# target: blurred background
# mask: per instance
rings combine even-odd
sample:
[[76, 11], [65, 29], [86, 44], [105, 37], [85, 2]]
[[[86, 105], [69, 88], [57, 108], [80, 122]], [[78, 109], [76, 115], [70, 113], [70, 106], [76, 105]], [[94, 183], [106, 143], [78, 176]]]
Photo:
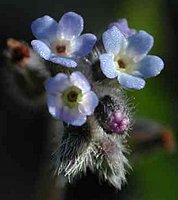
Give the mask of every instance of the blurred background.
[[[150, 142], [146, 142], [141, 145], [137, 141], [142, 139], [138, 138], [132, 140], [132, 132], [130, 145], [133, 151], [129, 156], [134, 171], [129, 171], [128, 178], [128, 182], [119, 193], [105, 183], [101, 185], [95, 175], [89, 173], [88, 176], [83, 178], [72, 185], [68, 186], [66, 198], [72, 200], [88, 199], [97, 200], [101, 199], [148, 200], [174, 200], [178, 199], [178, 155], [171, 142], [175, 143], [178, 138], [178, 108], [177, 104], [178, 100], [178, 58], [177, 54], [178, 50], [178, 0], [84, 0], [76, 0], [72, 1], [66, 0], [38, 0], [34, 1], [12, 0], [0, 0], [0, 14], [1, 12], [0, 24], [1, 56], [4, 48], [6, 39], [10, 37], [18, 39], [22, 39], [28, 42], [33, 38], [30, 27], [32, 21], [37, 18], [46, 14], [51, 16], [58, 20], [66, 11], [74, 11], [82, 15], [85, 20], [85, 31], [94, 33], [100, 36], [110, 22], [114, 22], [119, 18], [125, 18], [129, 21], [129, 26], [138, 30], [145, 30], [154, 36], [155, 43], [151, 53], [162, 57], [165, 63], [165, 68], [161, 75], [153, 79], [147, 80], [146, 86], [143, 90], [134, 92], [127, 92], [136, 106], [136, 119], [145, 119], [146, 123], [142, 130], [143, 132], [154, 135], [154, 122], [159, 127], [161, 134], [167, 132], [171, 133], [171, 137], [166, 137], [167, 146], [163, 145], [163, 141], [159, 137]], [[5, 200], [17, 199], [20, 200], [29, 200], [38, 199], [47, 200], [61, 199], [52, 196], [58, 195], [58, 189], [53, 189], [54, 182], [44, 178], [46, 172], [43, 167], [49, 152], [45, 151], [48, 141], [48, 137], [47, 133], [49, 129], [48, 122], [50, 117], [45, 106], [43, 109], [27, 109], [16, 102], [6, 93], [7, 88], [4, 86], [6, 82], [4, 77], [1, 72], [0, 77], [1, 96], [0, 102], [0, 199]], [[3, 65], [2, 59], [0, 61], [2, 69]], [[138, 134], [138, 128], [133, 132]], [[153, 130], [149, 128], [153, 125]]]

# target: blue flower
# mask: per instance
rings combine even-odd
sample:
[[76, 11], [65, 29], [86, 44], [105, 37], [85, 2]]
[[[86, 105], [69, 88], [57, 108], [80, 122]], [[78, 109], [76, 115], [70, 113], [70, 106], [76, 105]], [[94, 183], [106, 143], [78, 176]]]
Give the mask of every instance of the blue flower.
[[79, 15], [73, 12], [68, 12], [63, 15], [58, 24], [54, 19], [49, 16], [44, 16], [33, 21], [31, 26], [33, 34], [38, 39], [32, 41], [32, 45], [35, 51], [36, 51], [45, 59], [64, 66], [69, 67], [77, 67], [76, 59], [83, 56], [87, 55], [92, 49], [96, 41], [96, 36], [90, 33], [86, 34], [80, 35], [83, 30], [84, 25], [83, 18]]
[[136, 33], [136, 30], [135, 29], [131, 29], [128, 27], [128, 23], [126, 19], [118, 19], [118, 21], [113, 23], [109, 24], [108, 28], [113, 28], [111, 27], [116, 26], [127, 39], [130, 35], [131, 36]]
[[160, 73], [164, 66], [163, 61], [159, 57], [151, 55], [147, 55], [153, 45], [153, 37], [144, 31], [140, 31], [131, 36], [126, 38], [117, 27], [113, 26], [113, 27], [104, 32], [102, 37], [105, 49], [107, 53], [100, 55], [100, 65], [102, 71], [106, 77], [112, 79], [117, 77], [118, 82], [125, 88], [137, 89], [141, 89], [145, 86], [145, 82], [143, 78], [147, 78], [156, 76]]
[[95, 93], [91, 91], [91, 87], [88, 81], [82, 73], [77, 71], [78, 72], [74, 72], [69, 76], [63, 73], [59, 73], [54, 77], [49, 79], [45, 85], [47, 93], [47, 102], [49, 111], [52, 116], [57, 119], [64, 121], [64, 122], [75, 126], [79, 126], [83, 125], [86, 121], [87, 120], [87, 116], [92, 115], [95, 109], [95, 108], [98, 104], [98, 98]]

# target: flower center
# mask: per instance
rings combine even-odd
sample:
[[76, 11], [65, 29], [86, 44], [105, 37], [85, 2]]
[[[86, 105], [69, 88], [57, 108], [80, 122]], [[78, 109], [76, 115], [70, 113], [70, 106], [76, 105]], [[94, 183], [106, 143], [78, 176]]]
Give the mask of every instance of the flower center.
[[70, 108], [76, 107], [78, 105], [82, 98], [82, 91], [78, 88], [74, 86], [72, 86], [70, 87], [64, 91], [62, 97], [63, 101], [67, 107], [68, 106]]
[[57, 45], [56, 48], [57, 53], [60, 54], [66, 54], [66, 46], [64, 45]]
[[134, 63], [133, 59], [130, 58], [125, 55], [117, 55], [114, 60], [115, 62], [115, 70], [118, 71], [126, 73], [131, 73], [133, 71], [135, 67], [135, 63]]
[[118, 62], [117, 60], [119, 68], [124, 69], [126, 68], [126, 65], [123, 60], [119, 59]]
[[77, 101], [78, 93], [76, 91], [72, 91], [68, 93], [67, 96], [69, 102], [76, 102]]
[[61, 39], [58, 39], [54, 40], [51, 44], [52, 51], [57, 54], [62, 56], [66, 56], [70, 54], [71, 48], [71, 42], [68, 40]]

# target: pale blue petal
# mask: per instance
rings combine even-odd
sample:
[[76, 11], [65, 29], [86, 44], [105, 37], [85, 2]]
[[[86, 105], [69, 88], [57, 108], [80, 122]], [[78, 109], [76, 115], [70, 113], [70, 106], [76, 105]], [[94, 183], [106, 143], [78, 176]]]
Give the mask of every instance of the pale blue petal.
[[60, 20], [58, 26], [58, 28], [57, 33], [58, 37], [68, 39], [73, 39], [79, 36], [83, 30], [84, 25], [83, 18], [79, 15], [73, 12], [67, 12], [69, 13], [64, 14]]
[[70, 76], [70, 80], [73, 85], [81, 89], [82, 91], [82, 93], [88, 92], [91, 88], [91, 87], [87, 79], [86, 78], [81, 72], [77, 71], [75, 72], [73, 72]]
[[46, 40], [50, 41], [52, 39], [56, 37], [57, 25], [58, 25], [56, 21], [52, 18], [49, 16], [44, 16], [40, 18], [39, 18], [34, 21], [33, 21], [31, 26], [32, 32], [35, 37], [40, 40]]
[[68, 124], [74, 125], [75, 126], [79, 126], [83, 125], [86, 121], [87, 117], [78, 111], [78, 109], [71, 109], [63, 104], [62, 99], [52, 95], [47, 95], [47, 103], [49, 112], [54, 118], [62, 121]]
[[136, 62], [137, 61], [141, 59], [149, 52], [153, 45], [154, 40], [152, 36], [146, 32], [144, 31], [140, 31], [135, 34], [129, 37], [128, 40], [127, 54], [128, 56], [134, 58]]
[[73, 121], [71, 121], [71, 124], [74, 126], [81, 126], [85, 123], [87, 119], [86, 115], [84, 115], [80, 113], [79, 112], [76, 116], [75, 114], [75, 117]]
[[114, 26], [112, 27], [105, 32], [104, 32], [102, 37], [104, 46], [107, 53], [113, 53], [114, 55], [118, 54], [126, 41], [124, 38], [123, 34], [120, 31], [117, 27]]
[[95, 109], [98, 104], [99, 101], [97, 96], [96, 95], [93, 91], [89, 91], [91, 92], [87, 92], [86, 95], [85, 93], [82, 99], [82, 101], [79, 105], [79, 109], [81, 112], [82, 113], [86, 115], [90, 115], [93, 114]]
[[73, 46], [74, 50], [72, 54], [76, 56], [84, 56], [91, 52], [91, 51], [93, 47], [96, 42], [97, 39], [95, 35], [91, 34], [84, 34], [80, 36], [75, 40], [74, 48]]
[[51, 62], [62, 65], [66, 67], [68, 67], [75, 68], [77, 65], [76, 61], [71, 58], [64, 57], [55, 55], [56, 54], [52, 54], [49, 59]]
[[118, 77], [118, 80], [121, 85], [126, 88], [132, 89], [136, 89], [139, 90], [143, 88], [144, 88], [145, 84], [145, 82], [142, 78], [136, 77], [133, 76], [125, 73], [121, 73]]
[[111, 79], [115, 78], [117, 75], [117, 71], [115, 70], [114, 55], [112, 54], [102, 54], [99, 59], [100, 59], [100, 65], [101, 69], [105, 76]]
[[138, 77], [142, 78], [143, 76], [139, 70], [140, 69], [136, 69], [131, 73], [130, 74], [136, 77]]
[[43, 42], [39, 40], [33, 40], [31, 43], [31, 44], [33, 48], [40, 56], [46, 60], [49, 60], [51, 53], [51, 51], [47, 45]]
[[126, 19], [118, 19], [118, 21], [110, 24], [108, 27], [109, 28], [114, 27], [112, 26], [116, 26], [126, 38], [127, 38], [136, 33], [136, 30], [132, 29], [131, 30], [128, 26], [128, 23]]
[[69, 81], [69, 79], [67, 75], [63, 73], [59, 73], [54, 77], [50, 78], [46, 81], [45, 88], [47, 92], [47, 93], [56, 94], [62, 92], [66, 89], [71, 85]]
[[63, 106], [63, 102], [62, 102], [61, 98], [56, 97], [58, 96], [47, 94], [47, 103], [49, 112], [54, 118], [59, 119], [60, 119], [60, 114]]
[[160, 75], [161, 70], [164, 68], [164, 64], [161, 58], [160, 58], [156, 56], [152, 56], [151, 55], [144, 57], [143, 60], [141, 60], [138, 64], [138, 69], [140, 73], [141, 73], [143, 77], [147, 78], [157, 76], [159, 73]]
[[61, 120], [67, 123], [75, 126], [79, 126], [83, 125], [86, 121], [87, 118], [85, 114], [84, 116], [83, 114], [79, 112], [78, 108], [73, 109], [69, 109], [71, 108], [64, 106], [66, 107], [63, 107], [61, 114]]

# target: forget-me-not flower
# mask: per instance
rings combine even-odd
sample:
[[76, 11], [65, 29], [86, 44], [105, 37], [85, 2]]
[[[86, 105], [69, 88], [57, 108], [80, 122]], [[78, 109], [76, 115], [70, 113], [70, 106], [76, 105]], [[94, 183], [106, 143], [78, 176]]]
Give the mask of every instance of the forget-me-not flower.
[[81, 35], [84, 25], [83, 18], [79, 15], [73, 12], [68, 12], [63, 15], [58, 24], [54, 19], [49, 16], [44, 16], [33, 21], [31, 26], [33, 34], [38, 40], [33, 40], [31, 44], [36, 51], [45, 59], [64, 66], [69, 67], [76, 67], [77, 65], [76, 59], [83, 56], [87, 55], [92, 49], [96, 41], [96, 36], [90, 33]]
[[112, 79], [117, 77], [118, 82], [125, 88], [137, 89], [141, 89], [145, 86], [145, 82], [143, 78], [147, 78], [157, 76], [160, 72], [163, 69], [164, 65], [163, 61], [159, 57], [151, 55], [147, 55], [153, 45], [153, 37], [144, 31], [140, 31], [131, 36], [126, 38], [117, 27], [113, 26], [105, 32], [104, 32], [102, 37], [104, 46], [107, 53], [100, 55], [100, 63], [101, 69], [106, 77]]
[[74, 72], [69, 76], [63, 73], [59, 73], [54, 77], [49, 79], [46, 84], [47, 98], [47, 102], [49, 111], [51, 115], [57, 119], [61, 120], [66, 123], [76, 126], [80, 126], [84, 124], [87, 120], [87, 116], [92, 115], [95, 109], [95, 108], [98, 104], [98, 98], [95, 93], [91, 91], [91, 87], [88, 81], [85, 77], [81, 72], [75, 71], [77, 72]]

